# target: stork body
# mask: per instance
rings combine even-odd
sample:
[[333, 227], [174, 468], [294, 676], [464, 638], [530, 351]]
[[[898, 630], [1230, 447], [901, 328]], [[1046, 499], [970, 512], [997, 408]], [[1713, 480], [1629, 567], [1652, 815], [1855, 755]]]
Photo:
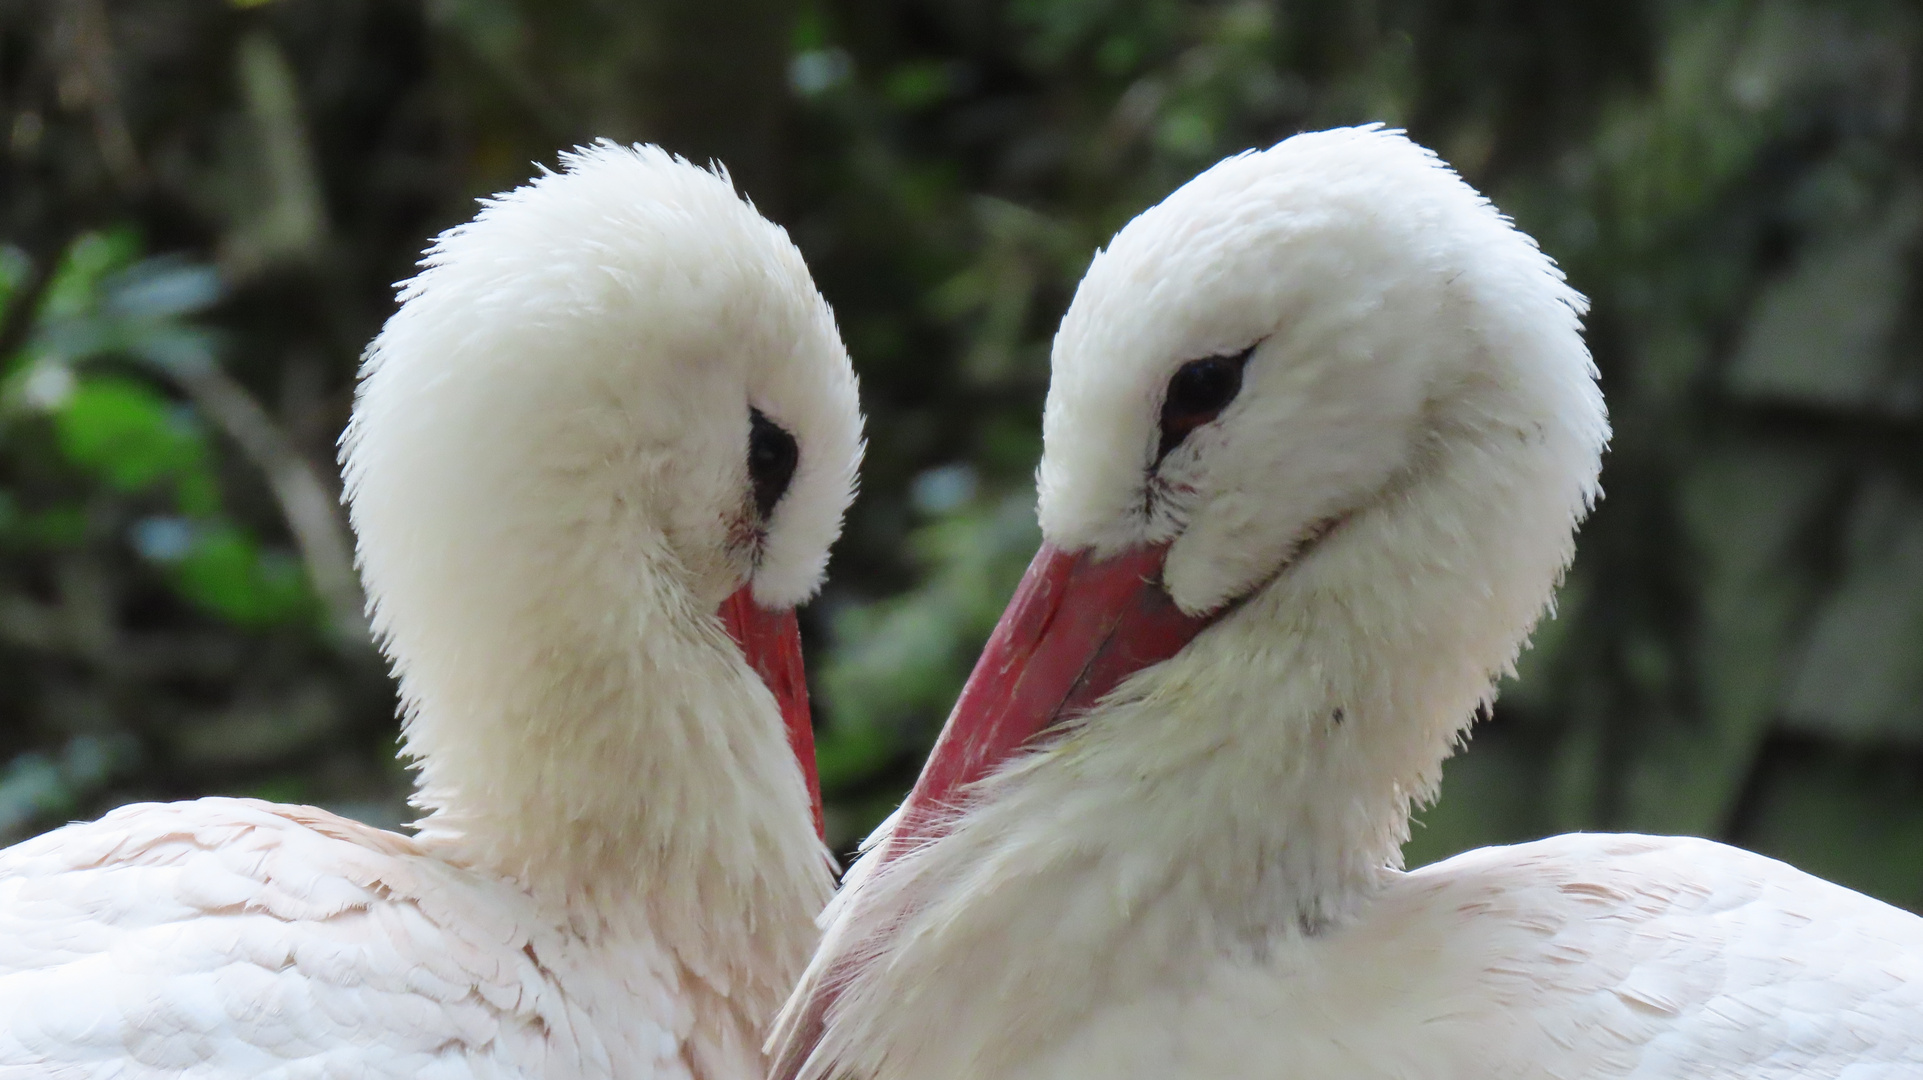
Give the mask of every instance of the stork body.
[[861, 439], [853, 376], [830, 314], [787, 236], [747, 207], [726, 180], [649, 148], [603, 145], [564, 156], [565, 169], [489, 201], [475, 221], [442, 235], [367, 356], [342, 463], [375, 628], [400, 680], [406, 750], [418, 771], [419, 835], [385, 833], [314, 809], [229, 799], [128, 807], [0, 851], [0, 1077], [759, 1077], [764, 1027], [806, 958], [831, 877], [811, 806], [807, 705], [792, 608], [814, 591], [851, 492]]
[[[1482, 849], [1408, 873], [1392, 873], [1347, 917], [1317, 931], [1206, 949], [1199, 963], [1169, 952], [1136, 995], [1104, 993], [1082, 1022], [1070, 1021], [1041, 1053], [996, 1075], [1042, 1078], [1431, 1078], [1501, 1080], [1546, 1077], [1722, 1078], [1913, 1077], [1920, 1073], [1915, 1019], [1923, 1005], [1923, 935], [1904, 912], [1758, 855], [1702, 840], [1580, 833], [1507, 848]], [[975, 1051], [992, 1060], [1000, 1039], [984, 1029]]]
[[878, 834], [829, 909], [823, 943], [779, 1024], [777, 1077], [849, 1080], [1300, 1078], [1892, 1077], [1923, 1074], [1923, 920], [1759, 856], [1700, 840], [1579, 835], [1471, 853], [1409, 873], [1399, 869], [1412, 807], [1434, 794], [1443, 763], [1512, 663], [1572, 553], [1574, 529], [1592, 503], [1608, 424], [1578, 327], [1583, 304], [1546, 257], [1436, 159], [1395, 133], [1361, 128], [1306, 135], [1219, 164], [1128, 225], [1094, 261], [1056, 337], [1038, 496], [1044, 545], [977, 665], [909, 801]]
[[713, 1025], [729, 1002], [694, 980], [644, 923], [583, 933], [501, 876], [454, 864], [420, 842], [311, 808], [209, 797], [192, 802], [138, 805], [24, 842], [0, 860], [0, 1076], [387, 1077], [697, 1075], [690, 1053], [705, 1037], [728, 1067], [705, 1073], [750, 1077], [752, 1056], [727, 1043], [753, 1034], [747, 1015], [696, 1034], [697, 1010]]

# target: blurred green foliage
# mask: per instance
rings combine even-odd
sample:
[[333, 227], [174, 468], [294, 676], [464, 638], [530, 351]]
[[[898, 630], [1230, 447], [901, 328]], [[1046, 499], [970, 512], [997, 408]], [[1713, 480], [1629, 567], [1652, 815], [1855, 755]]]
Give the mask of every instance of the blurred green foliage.
[[1218, 158], [1305, 129], [1383, 120], [1433, 146], [1533, 234], [1595, 302], [1588, 330], [1617, 424], [1603, 506], [1587, 528], [1558, 609], [1417, 829], [1409, 860], [1572, 828], [1693, 832], [1741, 842], [1909, 906], [1923, 906], [1923, 256], [1923, 13], [1898, 0], [1227, 0], [764, 0], [603, 4], [579, 0], [274, 0], [221, 7], [178, 0], [52, 0], [0, 8], [0, 83], [7, 137], [0, 516], [0, 832], [10, 836], [131, 797], [225, 791], [317, 800], [384, 822], [400, 818], [389, 691], [356, 634], [336, 522], [316, 517], [355, 364], [423, 240], [567, 145], [605, 134], [723, 160], [756, 204], [792, 231], [841, 319], [872, 419], [863, 490], [821, 600], [806, 612], [834, 841], [847, 846], [898, 799], [1035, 544], [1031, 486], [1051, 332], [1093, 250], [1130, 217]]
[[137, 260], [137, 243], [129, 231], [110, 234], [85, 233], [75, 240], [50, 278], [27, 344], [9, 372], [17, 408], [11, 423], [50, 422], [58, 455], [90, 482], [60, 492], [65, 501], [38, 511], [43, 519], [77, 520], [92, 486], [163, 512], [135, 521], [128, 534], [134, 548], [157, 567], [180, 595], [201, 608], [245, 627], [290, 621], [313, 606], [298, 566], [283, 553], [263, 549], [248, 529], [225, 516], [212, 439], [193, 410], [168, 398], [152, 381], [82, 368], [87, 361], [109, 358], [143, 359], [162, 368], [212, 364], [213, 343], [207, 332], [183, 319], [218, 300], [220, 283], [211, 268], [175, 260]]
[[[229, 638], [318, 624], [324, 614], [297, 559], [227, 511], [223, 454], [204, 414], [173, 388], [175, 374], [212, 371], [219, 336], [193, 319], [220, 300], [223, 286], [213, 268], [176, 255], [145, 259], [132, 229], [80, 233], [37, 277], [31, 256], [5, 248], [7, 331], [18, 341], [0, 371], [0, 429], [0, 549], [10, 575], [0, 608], [0, 632], [15, 667], [32, 671], [0, 692], [27, 722], [11, 734], [25, 742], [0, 773], [0, 830], [10, 833], [86, 806], [123, 783], [138, 782], [176, 762], [182, 739], [195, 731], [174, 707], [205, 690], [190, 684], [232, 649], [195, 639], [194, 629]], [[271, 708], [249, 719], [272, 732], [282, 718]], [[127, 697], [149, 698], [138, 708], [118, 708]]]

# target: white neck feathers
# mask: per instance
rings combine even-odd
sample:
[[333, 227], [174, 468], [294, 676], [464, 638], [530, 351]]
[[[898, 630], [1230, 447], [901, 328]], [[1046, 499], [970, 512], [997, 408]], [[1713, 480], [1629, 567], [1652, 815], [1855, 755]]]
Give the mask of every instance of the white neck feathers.
[[[1302, 559], [1171, 661], [1138, 674], [1092, 714], [988, 781], [944, 838], [868, 873], [834, 902], [824, 956], [869, 939], [883, 952], [840, 993], [811, 1076], [936, 1078], [997, 1075], [1012, 1047], [1032, 1053], [1101, 1001], [1126, 1000], [1134, 990], [1178, 986], [1220, 955], [1265, 956], [1346, 917], [1399, 864], [1412, 806], [1433, 795], [1443, 762], [1514, 659], [1573, 551], [1573, 527], [1592, 501], [1603, 419], [1588, 371], [1521, 363], [1437, 391], [1407, 467]], [[1492, 342], [1489, 352], [1509, 356], [1528, 343]]]
[[[774, 564], [781, 604], [810, 593], [844, 507], [860, 443], [852, 380], [831, 319], [784, 234], [754, 214], [722, 179], [652, 149], [603, 146], [564, 157], [569, 168], [493, 201], [474, 222], [443, 235], [367, 356], [342, 458], [373, 624], [400, 682], [405, 750], [418, 771], [422, 838], [446, 859], [515, 881], [561, 922], [587, 937], [649, 934], [724, 997], [746, 1001], [757, 1024], [780, 999], [814, 942], [813, 920], [833, 882], [777, 703], [716, 619], [717, 605], [751, 575]], [[730, 533], [752, 500], [745, 471], [751, 406], [794, 427], [804, 460], [759, 566]]]

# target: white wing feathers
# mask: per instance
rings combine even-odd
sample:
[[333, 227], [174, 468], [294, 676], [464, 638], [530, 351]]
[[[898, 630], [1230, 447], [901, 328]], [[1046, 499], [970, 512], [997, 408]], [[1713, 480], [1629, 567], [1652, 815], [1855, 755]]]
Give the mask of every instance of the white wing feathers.
[[1530, 1023], [1548, 1042], [1539, 1061], [1567, 1061], [1578, 1075], [1635, 1077], [1915, 1077], [1923, 1073], [1923, 919], [1754, 853], [1697, 839], [1572, 834], [1532, 844], [1473, 852], [1409, 876], [1405, 882], [1421, 890], [1427, 879], [1440, 890], [1434, 902], [1513, 929], [1494, 945], [1510, 966], [1486, 965], [1490, 1002]]
[[[538, 915], [526, 894], [430, 857], [411, 841], [310, 808], [207, 798], [196, 802], [125, 807], [94, 823], [71, 826], [0, 852], [0, 1076], [610, 1076], [613, 1060], [654, 1064], [641, 1075], [686, 1076], [681, 1047], [692, 1024], [671, 968], [649, 941], [597, 946], [595, 964], [576, 964], [585, 946]], [[597, 1001], [622, 1003], [622, 1023], [606, 1025]]]
[[1923, 1068], [1923, 919], [1760, 856], [1698, 839], [1572, 834], [1521, 846], [1478, 850], [1397, 878], [1355, 921], [1258, 956], [1217, 962], [1195, 983], [1109, 1005], [1014, 1074], [1026, 1078], [1210, 1077], [1216, 1080], [1328, 1077], [1390, 1080], [1916, 1080]]
[[[1918, 1077], [1923, 1068], [1923, 919], [1750, 852], [1698, 839], [1576, 834], [1513, 847], [1478, 850], [1400, 877], [1357, 924], [1332, 934], [1315, 962], [1320, 977], [1272, 984], [1309, 1030], [1335, 1036], [1342, 1075], [1454, 1077], [1617, 1077], [1637, 1080]], [[1302, 993], [1350, 982], [1349, 1009]], [[1362, 1031], [1342, 1021], [1372, 1017]]]

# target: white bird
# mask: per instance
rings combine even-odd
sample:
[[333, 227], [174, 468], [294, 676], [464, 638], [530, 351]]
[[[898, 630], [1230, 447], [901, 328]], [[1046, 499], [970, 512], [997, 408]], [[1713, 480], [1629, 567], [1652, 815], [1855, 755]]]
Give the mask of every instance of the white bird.
[[383, 832], [316, 809], [236, 799], [131, 806], [0, 851], [0, 1077], [760, 1077], [766, 1025], [806, 961], [832, 875], [811, 809], [812, 752], [793, 607], [815, 591], [852, 490], [861, 447], [855, 380], [832, 316], [786, 233], [757, 215], [726, 180], [652, 148], [605, 144], [563, 155], [564, 169], [487, 201], [475, 220], [438, 237], [367, 356], [341, 459], [374, 626], [400, 680], [406, 750], [418, 772], [419, 835]]
[[1512, 663], [1572, 554], [1574, 528], [1593, 501], [1609, 426], [1578, 323], [1585, 305], [1548, 258], [1440, 161], [1396, 133], [1367, 128], [1308, 134], [1218, 164], [1127, 225], [1089, 267], [1055, 340], [1038, 494], [1044, 545], [967, 685], [915, 790], [828, 908], [825, 940], [777, 1027], [777, 1077], [846, 1080], [1051, 1078], [1706, 1078], [1923, 1076], [1923, 920], [1761, 856], [1697, 839], [1583, 834], [1473, 852], [1408, 873], [1399, 869], [1412, 806], [1434, 794], [1442, 764]]

